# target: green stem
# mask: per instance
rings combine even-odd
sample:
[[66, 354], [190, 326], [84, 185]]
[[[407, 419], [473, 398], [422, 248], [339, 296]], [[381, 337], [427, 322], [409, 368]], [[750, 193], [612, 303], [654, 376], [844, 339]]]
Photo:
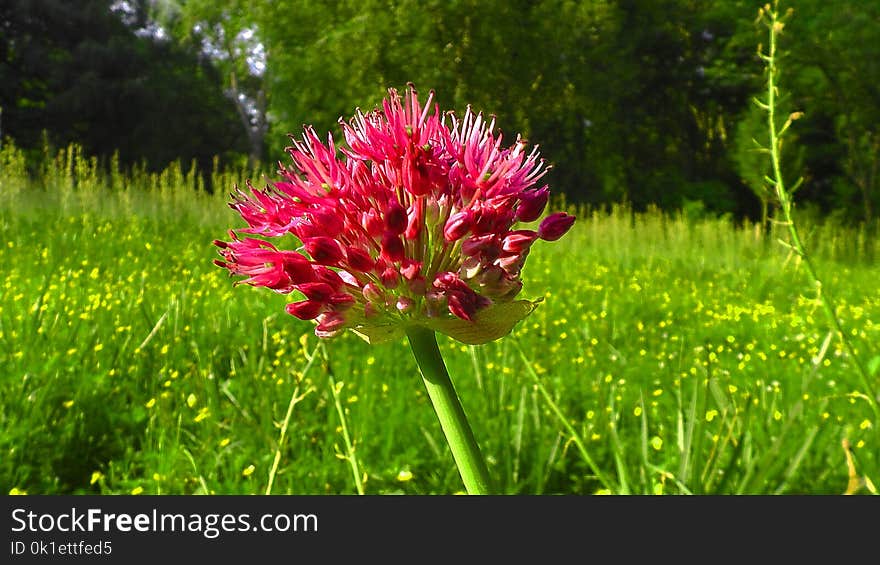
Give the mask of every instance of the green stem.
[[355, 452], [355, 447], [350, 438], [346, 421], [345, 412], [341, 404], [340, 397], [340, 392], [345, 383], [336, 383], [332, 376], [329, 376], [329, 382], [335, 405], [341, 424], [341, 429], [345, 446], [345, 453], [344, 457], [350, 464], [355, 485], [358, 495], [365, 495], [362, 477]]
[[811, 257], [801, 239], [799, 231], [793, 216], [791, 193], [786, 189], [781, 169], [781, 137], [791, 122], [791, 117], [781, 129], [777, 131], [776, 120], [776, 102], [777, 86], [774, 79], [778, 71], [776, 65], [777, 35], [782, 31], [782, 24], [774, 6], [768, 13], [769, 23], [769, 47], [767, 55], [763, 57], [767, 71], [767, 100], [766, 109], [768, 116], [768, 129], [770, 140], [770, 153], [773, 172], [772, 182], [789, 234], [791, 246], [801, 259], [816, 288], [818, 299], [829, 321], [842, 342], [860, 377], [864, 389], [876, 418], [880, 419], [880, 407], [871, 377], [846, 333], [837, 315], [835, 302], [823, 285]]
[[415, 326], [406, 330], [413, 354], [420, 369], [425, 386], [468, 494], [490, 494], [491, 490], [488, 470], [448, 373], [437, 344], [435, 332], [422, 327]]
[[[299, 395], [299, 386], [296, 386], [290, 399], [286, 414], [281, 426], [280, 433], [272, 465], [268, 476], [268, 480], [265, 494], [270, 495], [273, 487], [274, 481], [281, 458], [281, 453], [285, 440], [294, 407], [310, 393], [314, 390], [311, 386], [301, 395]], [[319, 344], [313, 351], [310, 357], [307, 352], [306, 354], [308, 361], [302, 372], [301, 378], [305, 378], [305, 376], [310, 370], [317, 355]]]

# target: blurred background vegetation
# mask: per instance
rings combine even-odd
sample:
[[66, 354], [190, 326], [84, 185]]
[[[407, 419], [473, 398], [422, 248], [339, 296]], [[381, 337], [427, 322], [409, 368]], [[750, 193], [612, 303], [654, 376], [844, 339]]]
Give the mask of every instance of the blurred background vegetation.
[[[548, 182], [569, 201], [599, 207], [625, 201], [636, 210], [655, 206], [759, 220], [764, 205], [772, 207], [763, 182], [767, 159], [753, 151], [765, 128], [751, 100], [761, 90], [763, 66], [755, 54], [765, 32], [754, 20], [761, 3], [753, 0], [593, 0], [577, 1], [397, 0], [3, 0], [0, 4], [0, 135], [26, 152], [35, 169], [48, 150], [75, 142], [109, 168], [111, 162], [158, 172], [173, 162], [194, 164], [208, 188], [216, 158], [222, 165], [255, 167], [283, 160], [289, 134], [299, 135], [304, 123], [338, 135], [337, 119], [377, 105], [389, 87], [403, 88], [410, 81], [421, 91], [435, 90], [441, 108], [463, 111], [467, 104], [498, 117], [498, 127], [511, 136], [521, 132], [553, 165]], [[783, 110], [805, 112], [790, 134], [786, 169], [793, 178], [805, 178], [798, 202], [849, 222], [876, 222], [880, 207], [878, 182], [880, 91], [880, 3], [857, 0], [793, 0], [780, 5], [795, 10], [782, 39]]]

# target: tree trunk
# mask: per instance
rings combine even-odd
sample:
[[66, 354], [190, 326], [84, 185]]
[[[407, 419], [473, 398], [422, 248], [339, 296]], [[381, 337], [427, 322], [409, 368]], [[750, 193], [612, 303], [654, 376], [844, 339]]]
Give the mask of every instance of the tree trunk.
[[248, 99], [239, 88], [236, 76], [233, 71], [230, 75], [230, 93], [240, 118], [243, 128], [247, 135], [249, 146], [248, 162], [249, 168], [254, 169], [262, 162], [264, 154], [263, 145], [268, 126], [266, 118], [266, 100], [264, 90], [259, 90], [254, 101], [255, 113], [251, 115], [247, 103]]

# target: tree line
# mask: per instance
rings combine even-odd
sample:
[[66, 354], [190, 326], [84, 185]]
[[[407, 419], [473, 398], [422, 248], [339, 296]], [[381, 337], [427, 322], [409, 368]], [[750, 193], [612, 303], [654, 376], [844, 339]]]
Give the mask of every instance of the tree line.
[[[668, 209], [686, 207], [755, 218], [773, 205], [764, 180], [769, 162], [757, 148], [767, 134], [762, 114], [751, 100], [763, 88], [763, 67], [757, 53], [765, 31], [754, 23], [761, 3], [750, 0], [337, 0], [3, 0], [0, 4], [0, 133], [36, 155], [45, 144], [81, 143], [87, 152], [103, 158], [117, 152], [122, 163], [159, 168], [176, 159], [208, 169], [215, 155], [232, 164], [283, 161], [289, 134], [298, 135], [306, 123], [338, 135], [338, 119], [377, 106], [389, 87], [434, 90], [441, 107], [463, 111], [467, 105], [497, 117], [497, 127], [511, 137], [520, 132], [552, 165], [547, 181], [570, 200], [600, 206], [625, 200], [637, 209], [653, 205]], [[875, 221], [880, 207], [878, 182], [880, 90], [880, 4], [858, 0], [782, 0], [779, 8], [795, 10], [781, 39], [783, 113], [800, 112], [784, 154], [791, 183], [803, 178], [797, 200], [841, 215], [849, 221]]]

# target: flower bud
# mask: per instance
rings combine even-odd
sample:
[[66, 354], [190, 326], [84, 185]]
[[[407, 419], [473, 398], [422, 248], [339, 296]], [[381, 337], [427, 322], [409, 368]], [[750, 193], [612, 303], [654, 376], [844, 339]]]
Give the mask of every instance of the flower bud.
[[502, 246], [502, 250], [509, 253], [520, 253], [528, 249], [537, 238], [538, 234], [532, 230], [514, 230], [505, 235]]
[[371, 302], [367, 302], [364, 307], [364, 315], [366, 319], [371, 319], [378, 316], [382, 313], [377, 306]]
[[389, 202], [384, 214], [385, 218], [385, 226], [387, 230], [395, 235], [399, 235], [405, 231], [408, 223], [407, 212], [396, 199], [389, 200]]
[[414, 302], [410, 297], [402, 296], [397, 299], [396, 307], [400, 312], [405, 313], [412, 309]]
[[329, 237], [323, 236], [318, 236], [307, 239], [303, 242], [306, 250], [316, 263], [324, 265], [336, 265], [339, 261], [343, 259], [343, 252], [339, 243], [335, 240]]
[[335, 292], [341, 289], [345, 283], [339, 274], [335, 271], [324, 266], [318, 265], [313, 268], [317, 282], [322, 282], [328, 284]]
[[471, 229], [471, 212], [468, 210], [463, 210], [452, 215], [447, 221], [444, 227], [444, 239], [448, 242], [453, 242], [463, 237]]
[[384, 298], [383, 294], [379, 287], [373, 283], [368, 283], [362, 288], [362, 293], [365, 299], [370, 302], [382, 302]]
[[288, 313], [302, 320], [311, 320], [317, 317], [324, 305], [322, 302], [310, 300], [309, 300], [287, 304], [285, 308]]
[[448, 306], [444, 294], [433, 289], [426, 292], [425, 297], [426, 314], [429, 318], [441, 316], [448, 311]]
[[345, 293], [338, 293], [329, 297], [328, 302], [333, 308], [336, 311], [341, 311], [350, 308], [355, 302], [355, 298], [351, 294]]
[[327, 302], [334, 293], [334, 289], [329, 284], [322, 282], [311, 282], [300, 284], [295, 286], [296, 290], [301, 292], [310, 300], [322, 302]]
[[281, 254], [283, 254], [283, 267], [285, 272], [294, 284], [298, 284], [315, 281], [315, 277], [312, 265], [304, 256], [296, 252], [286, 251]]
[[485, 295], [495, 298], [503, 297], [510, 298], [521, 290], [522, 286], [522, 282], [516, 277], [511, 276], [501, 267], [497, 265], [491, 265], [484, 270], [478, 278], [480, 289]]
[[383, 236], [382, 241], [382, 255], [386, 257], [391, 263], [403, 260], [405, 256], [405, 251], [403, 243], [399, 236], [388, 230]]
[[397, 270], [392, 267], [388, 267], [381, 273], [380, 278], [383, 285], [389, 290], [394, 289], [398, 286], [399, 282], [399, 276]]
[[346, 256], [349, 266], [356, 271], [367, 272], [373, 269], [375, 262], [371, 256], [365, 251], [359, 248], [349, 247], [346, 250]]
[[406, 229], [404, 233], [404, 237], [409, 240], [417, 238], [421, 232], [424, 221], [425, 206], [424, 205], [424, 199], [418, 199], [413, 205], [408, 213], [408, 221]]
[[344, 329], [345, 319], [343, 315], [337, 312], [325, 312], [317, 317], [318, 324], [315, 330], [316, 335], [319, 337], [332, 337], [339, 334]]
[[470, 256], [463, 259], [459, 272], [460, 277], [464, 279], [470, 279], [479, 274], [482, 268], [482, 259], [477, 256]]
[[491, 301], [487, 298], [478, 294], [468, 287], [467, 290], [459, 291], [453, 291], [446, 294], [450, 313], [462, 319], [470, 322], [474, 321], [474, 317], [479, 310], [490, 305]]
[[515, 277], [519, 276], [523, 267], [529, 252], [527, 249], [525, 252], [519, 254], [513, 253], [505, 254], [495, 260], [494, 264], [502, 268], [511, 276]]
[[563, 212], [559, 212], [547, 216], [540, 224], [538, 230], [538, 237], [546, 241], [554, 241], [560, 239], [571, 227], [576, 219], [575, 216], [570, 215]]
[[479, 256], [489, 263], [500, 255], [501, 251], [501, 243], [497, 237], [493, 234], [488, 234], [477, 237], [471, 237], [463, 241], [462, 246], [462, 254], [465, 256]]
[[328, 209], [316, 210], [310, 214], [313, 225], [320, 226], [324, 236], [334, 238], [340, 234], [344, 228], [344, 224], [340, 215]]
[[516, 217], [518, 221], [525, 222], [530, 222], [539, 218], [546, 206], [549, 195], [549, 189], [546, 185], [540, 189], [521, 192], [519, 197], [520, 201], [516, 209]]
[[400, 272], [403, 277], [408, 280], [413, 280], [419, 274], [422, 267], [422, 262], [414, 261], [408, 259], [403, 261], [403, 263], [400, 269]]
[[371, 208], [371, 209], [364, 213], [361, 221], [369, 236], [373, 237], [377, 237], [383, 234], [385, 230], [385, 225], [376, 210]]

